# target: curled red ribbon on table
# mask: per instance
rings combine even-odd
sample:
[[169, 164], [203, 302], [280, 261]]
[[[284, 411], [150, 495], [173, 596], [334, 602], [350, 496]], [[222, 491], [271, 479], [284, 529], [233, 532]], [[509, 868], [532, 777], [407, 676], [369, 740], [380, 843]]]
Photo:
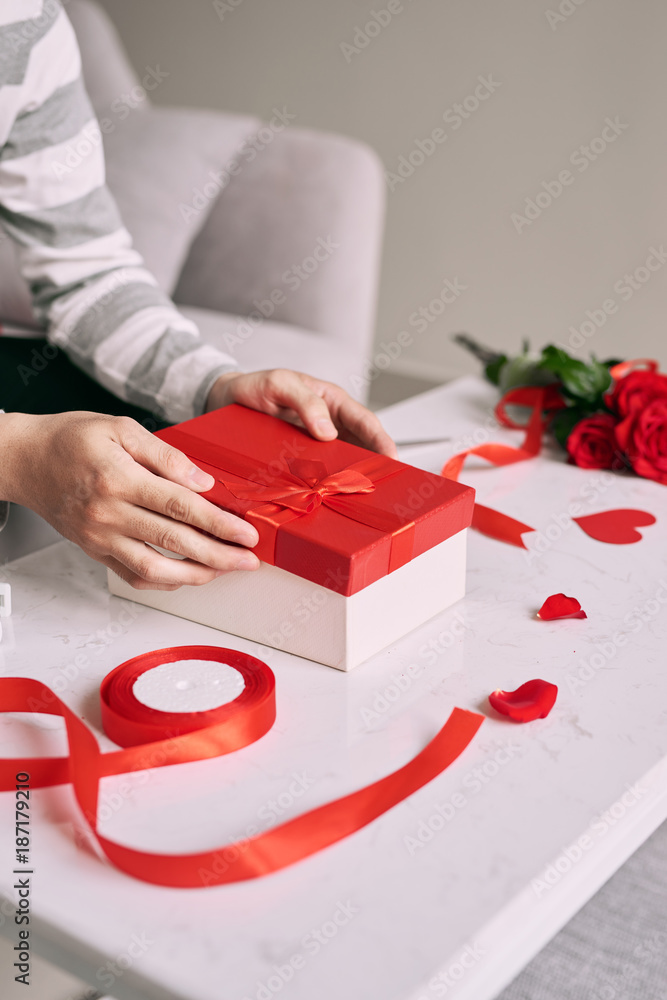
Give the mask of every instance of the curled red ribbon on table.
[[[466, 458], [471, 455], [480, 457], [496, 466], [504, 466], [536, 457], [541, 449], [542, 436], [549, 420], [544, 415], [561, 408], [565, 405], [557, 386], [550, 385], [545, 387], [518, 387], [507, 392], [498, 403], [494, 412], [500, 424], [513, 429], [526, 429], [523, 443], [519, 448], [497, 443], [482, 444], [459, 453], [451, 458], [444, 466], [441, 473], [445, 478], [458, 480]], [[525, 549], [522, 534], [535, 529], [507, 515], [475, 502], [472, 527], [486, 535]], [[531, 408], [527, 425], [519, 425], [509, 417], [506, 407], [512, 404]]]
[[[0, 712], [39, 712], [63, 717], [69, 742], [69, 758], [0, 759], [0, 791], [15, 790], [17, 770], [24, 768], [29, 772], [31, 789], [71, 782], [77, 801], [103, 852], [116, 867], [144, 882], [173, 887], [197, 887], [226, 884], [259, 877], [289, 866], [358, 831], [439, 775], [469, 745], [484, 717], [455, 707], [443, 727], [418, 755], [395, 772], [367, 786], [248, 839], [196, 854], [170, 855], [134, 850], [100, 835], [96, 818], [100, 778], [158, 766], [195, 761], [227, 754], [255, 742], [269, 731], [275, 718], [275, 676], [265, 663], [237, 650], [206, 646], [185, 646], [145, 653], [120, 665], [105, 678], [101, 687], [102, 719], [107, 735], [125, 749], [102, 754], [93, 733], [45, 684], [30, 678], [0, 678]], [[148, 708], [135, 698], [132, 687], [139, 676], [154, 666], [184, 659], [212, 660], [229, 664], [242, 674], [246, 687], [234, 701], [208, 712], [168, 713]]]
[[175, 428], [169, 428], [168, 441], [213, 475], [234, 496], [240, 499], [260, 501], [262, 505], [244, 513], [246, 520], [263, 526], [259, 544], [252, 550], [264, 561], [274, 565], [277, 534], [281, 527], [294, 519], [308, 514], [323, 504], [345, 517], [392, 536], [388, 572], [407, 564], [413, 557], [415, 524], [391, 511], [374, 508], [356, 501], [355, 495], [373, 492], [376, 483], [402, 472], [399, 464], [379, 454], [372, 454], [344, 469], [329, 475], [323, 462], [301, 459], [288, 460], [290, 472], [282, 470], [276, 473], [257, 462], [223, 445], [213, 444]]

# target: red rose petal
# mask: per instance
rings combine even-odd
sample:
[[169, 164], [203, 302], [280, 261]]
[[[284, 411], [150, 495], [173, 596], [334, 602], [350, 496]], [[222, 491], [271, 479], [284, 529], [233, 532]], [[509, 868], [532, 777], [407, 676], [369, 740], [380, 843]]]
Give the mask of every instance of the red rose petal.
[[582, 610], [580, 602], [576, 598], [568, 597], [562, 593], [549, 596], [536, 614], [539, 619], [547, 621], [559, 619], [572, 618], [584, 619], [587, 618], [586, 612]]
[[489, 702], [495, 710], [517, 722], [527, 722], [546, 717], [554, 706], [558, 691], [557, 686], [549, 682], [539, 679], [534, 679], [525, 683], [515, 690], [510, 692], [498, 690], [489, 695]]
[[628, 544], [640, 541], [643, 537], [635, 528], [649, 526], [656, 522], [655, 516], [647, 512], [636, 509], [613, 509], [573, 519], [586, 534], [599, 541], [615, 544]]

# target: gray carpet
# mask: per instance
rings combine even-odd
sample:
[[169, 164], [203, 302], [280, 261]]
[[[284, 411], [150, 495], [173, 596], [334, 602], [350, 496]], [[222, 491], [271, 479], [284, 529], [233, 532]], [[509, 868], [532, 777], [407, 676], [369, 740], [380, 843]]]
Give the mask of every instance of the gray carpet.
[[667, 823], [664, 823], [652, 836], [499, 996], [496, 1000], [667, 1000]]

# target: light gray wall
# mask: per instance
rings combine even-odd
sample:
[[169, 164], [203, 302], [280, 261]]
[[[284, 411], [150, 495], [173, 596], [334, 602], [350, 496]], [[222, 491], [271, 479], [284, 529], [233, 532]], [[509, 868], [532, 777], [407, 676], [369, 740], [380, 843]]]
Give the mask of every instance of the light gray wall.
[[[466, 328], [482, 341], [514, 349], [527, 337], [536, 347], [550, 341], [594, 351], [600, 357], [656, 355], [667, 365], [664, 335], [667, 265], [654, 256], [633, 289], [623, 276], [643, 267], [652, 247], [667, 245], [667, 152], [665, 50], [667, 5], [659, 0], [392, 0], [393, 16], [366, 44], [356, 29], [373, 20], [373, 10], [386, 22], [387, 1], [235, 0], [216, 6], [207, 0], [103, 0], [138, 68], [157, 64], [170, 75], [153, 94], [157, 103], [198, 105], [268, 115], [276, 104], [297, 115], [296, 124], [347, 133], [373, 144], [390, 172], [438, 127], [446, 137], [413, 173], [388, 193], [389, 208], [377, 340], [391, 341], [402, 328], [414, 332], [414, 342], [396, 361], [393, 370], [439, 377], [475, 368], [450, 341], [451, 332]], [[467, 288], [420, 332], [408, 318], [438, 295], [446, 278]], [[572, 182], [519, 233], [510, 218], [541, 191], [543, 205], [550, 199], [543, 185], [558, 193], [557, 175], [567, 169]], [[480, 77], [492, 78], [494, 91], [464, 120], [445, 112], [474, 93]], [[576, 150], [600, 136], [608, 118], [623, 126], [589, 166]], [[587, 337], [569, 331], [588, 320]], [[360, 51], [342, 50], [341, 43], [355, 44]], [[596, 141], [591, 156], [605, 144]]]

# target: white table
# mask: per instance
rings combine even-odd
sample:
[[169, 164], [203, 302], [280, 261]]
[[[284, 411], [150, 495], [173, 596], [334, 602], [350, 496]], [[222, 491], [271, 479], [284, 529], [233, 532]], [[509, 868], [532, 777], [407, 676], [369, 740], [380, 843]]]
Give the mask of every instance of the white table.
[[[102, 569], [65, 541], [10, 565], [15, 610], [0, 645], [0, 671], [53, 681], [68, 677], [64, 698], [98, 733], [102, 748], [112, 747], [101, 731], [97, 698], [100, 678], [126, 658], [163, 645], [202, 643], [230, 645], [267, 660], [277, 675], [278, 722], [262, 741], [233, 756], [103, 781], [107, 836], [150, 851], [191, 852], [216, 847], [242, 836], [248, 824], [279, 821], [269, 802], [282, 796], [280, 821], [377, 779], [416, 755], [455, 705], [485, 712], [488, 692], [540, 676], [560, 684], [559, 698], [550, 718], [522, 726], [489, 717], [464, 755], [436, 780], [361, 832], [294, 867], [256, 881], [203, 890], [167, 890], [131, 880], [98, 858], [68, 786], [40, 791], [33, 796], [33, 942], [44, 956], [122, 1000], [268, 1000], [415, 1000], [446, 995], [461, 1000], [485, 1000], [494, 996], [667, 816], [667, 679], [663, 652], [667, 618], [667, 523], [664, 487], [637, 478], [587, 472], [556, 461], [554, 455], [501, 470], [479, 467], [464, 474], [484, 502], [535, 526], [542, 534], [527, 535], [528, 553], [470, 532], [468, 598], [349, 675], [109, 597]], [[396, 437], [452, 436], [452, 442], [406, 450], [403, 458], [434, 471], [477, 430], [477, 439], [517, 442], [519, 434], [495, 429], [489, 417], [496, 393], [477, 379], [465, 379], [385, 410], [383, 420]], [[583, 513], [620, 506], [647, 509], [659, 518], [638, 544], [617, 547], [593, 541], [567, 519], [568, 504], [579, 501]], [[0, 755], [65, 752], [59, 719], [1, 716]], [[12, 795], [0, 796], [0, 893], [13, 902]], [[580, 599], [590, 619], [543, 623], [533, 617], [545, 597], [562, 590]], [[412, 663], [420, 668], [400, 697], [392, 684]], [[284, 983], [273, 966], [285, 968], [295, 955], [298, 970]], [[111, 961], [121, 975], [96, 976]], [[297, 797], [293, 775], [303, 775], [304, 792]], [[16, 927], [6, 919], [0, 931], [14, 938]]]

